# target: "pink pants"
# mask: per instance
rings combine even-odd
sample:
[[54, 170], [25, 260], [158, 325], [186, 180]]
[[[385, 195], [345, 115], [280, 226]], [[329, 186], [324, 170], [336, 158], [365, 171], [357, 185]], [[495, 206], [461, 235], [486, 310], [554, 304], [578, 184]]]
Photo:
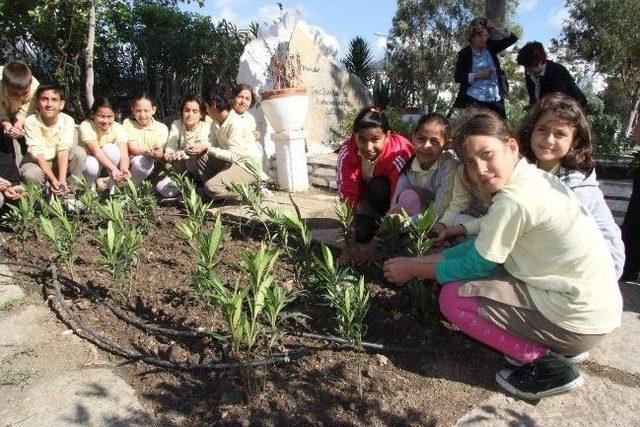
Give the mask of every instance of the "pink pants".
[[529, 363], [543, 356], [548, 352], [546, 348], [534, 342], [525, 340], [512, 335], [507, 331], [482, 318], [478, 312], [477, 297], [459, 297], [458, 292], [461, 282], [451, 282], [442, 286], [439, 298], [439, 306], [444, 317], [466, 334], [488, 346], [513, 358], [523, 363]]

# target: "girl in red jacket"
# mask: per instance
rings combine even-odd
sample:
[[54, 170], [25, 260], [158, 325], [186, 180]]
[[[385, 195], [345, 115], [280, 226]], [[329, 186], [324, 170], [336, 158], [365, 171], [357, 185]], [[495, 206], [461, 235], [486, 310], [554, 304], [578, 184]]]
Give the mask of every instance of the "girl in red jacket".
[[374, 236], [379, 226], [377, 221], [389, 211], [391, 197], [395, 191], [398, 179], [404, 166], [413, 157], [413, 148], [411, 142], [400, 135], [391, 132], [387, 118], [378, 108], [367, 107], [360, 111], [354, 122], [352, 135], [340, 148], [337, 165], [337, 181], [340, 199], [348, 203], [354, 212], [354, 234], [355, 242], [348, 242], [346, 251], [340, 257], [341, 262], [355, 261], [359, 265], [367, 265], [373, 260], [377, 247]]

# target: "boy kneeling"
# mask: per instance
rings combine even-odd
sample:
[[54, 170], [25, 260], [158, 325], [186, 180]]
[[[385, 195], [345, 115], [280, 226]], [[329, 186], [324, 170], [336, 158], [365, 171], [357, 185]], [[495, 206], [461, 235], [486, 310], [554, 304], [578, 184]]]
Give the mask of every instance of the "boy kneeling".
[[[75, 144], [75, 122], [71, 117], [61, 112], [65, 104], [62, 91], [59, 87], [51, 85], [41, 85], [36, 92], [36, 107], [39, 113], [29, 116], [25, 121], [25, 132], [28, 154], [25, 158], [20, 168], [20, 173], [24, 182], [42, 185], [48, 182], [52, 193], [64, 198], [73, 197], [75, 179], [81, 179], [86, 155], [84, 150]], [[67, 181], [68, 176], [72, 176], [71, 185]]]

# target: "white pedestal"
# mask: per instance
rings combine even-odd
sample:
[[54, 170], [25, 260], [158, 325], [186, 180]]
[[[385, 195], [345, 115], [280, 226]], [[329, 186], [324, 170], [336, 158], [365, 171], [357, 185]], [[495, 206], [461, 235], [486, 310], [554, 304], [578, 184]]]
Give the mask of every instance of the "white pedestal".
[[299, 130], [295, 131], [289, 131], [272, 133], [271, 138], [275, 144], [276, 164], [279, 185], [282, 190], [292, 192], [296, 192], [307, 191], [309, 186], [307, 162], [305, 150], [305, 134], [304, 130]]

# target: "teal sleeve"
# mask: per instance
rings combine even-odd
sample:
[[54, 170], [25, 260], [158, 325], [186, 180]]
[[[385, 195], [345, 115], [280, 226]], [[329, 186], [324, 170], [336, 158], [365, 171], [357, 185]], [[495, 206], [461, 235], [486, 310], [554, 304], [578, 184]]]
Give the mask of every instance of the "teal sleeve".
[[442, 254], [446, 260], [460, 258], [465, 256], [473, 249], [475, 249], [475, 237], [469, 239], [461, 244], [454, 246], [442, 252]]
[[453, 281], [477, 279], [490, 276], [496, 268], [497, 263], [484, 259], [478, 252], [473, 244], [466, 255], [456, 258], [447, 258], [437, 263], [435, 269], [437, 281], [442, 284]]

